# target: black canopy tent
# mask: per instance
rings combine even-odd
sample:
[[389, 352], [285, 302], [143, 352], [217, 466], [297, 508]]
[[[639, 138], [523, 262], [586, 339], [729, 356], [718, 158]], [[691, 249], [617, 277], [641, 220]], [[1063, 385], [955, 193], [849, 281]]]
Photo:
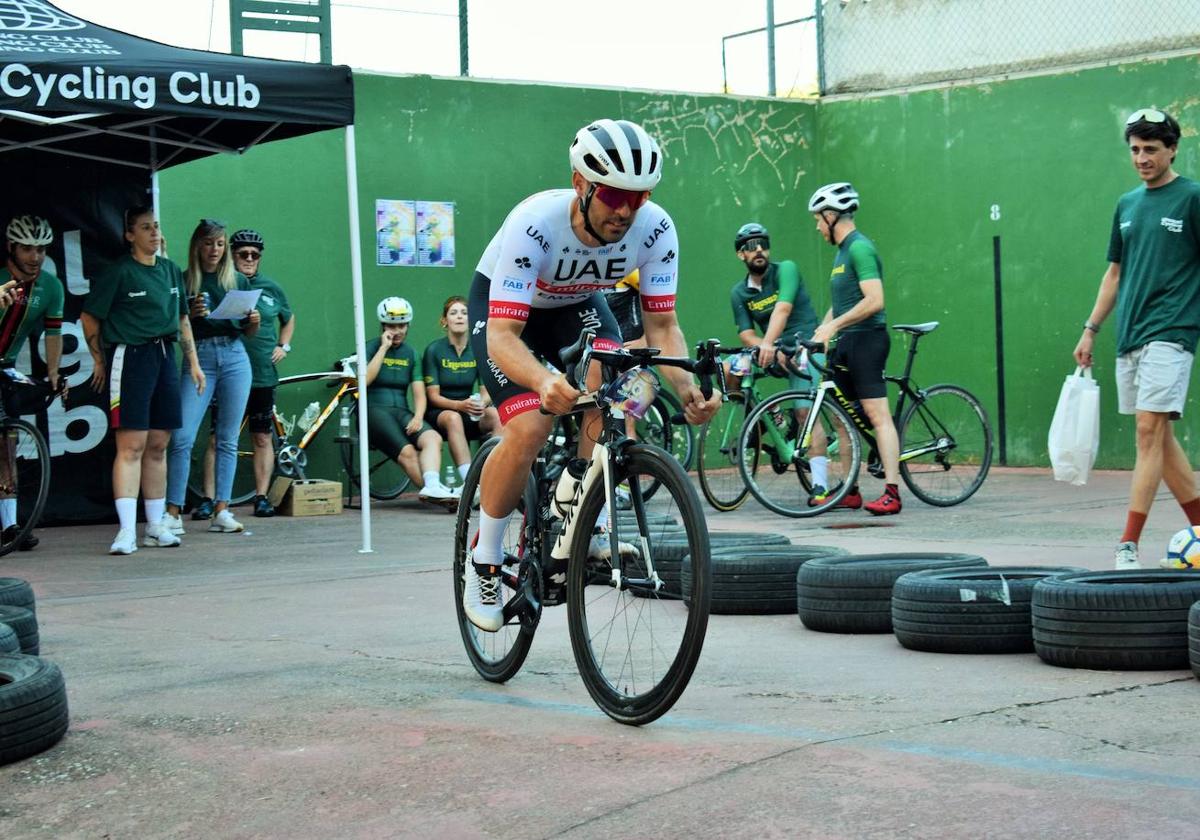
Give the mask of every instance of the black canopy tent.
[[[5, 0], [0, 9], [0, 225], [20, 211], [48, 216], [58, 233], [51, 255], [68, 290], [66, 320], [75, 320], [92, 276], [121, 251], [121, 210], [133, 203], [145, 203], [148, 189], [157, 207], [157, 174], [161, 169], [216, 153], [242, 153], [260, 143], [345, 125], [355, 306], [361, 370], [365, 372], [360, 253], [353, 128], [354, 106], [352, 73], [348, 67], [249, 58], [173, 47], [100, 26], [67, 14], [44, 0]], [[51, 441], [55, 476], [48, 516], [61, 519], [88, 519], [111, 512], [111, 492], [102, 460], [112, 456], [106, 445], [83, 450], [72, 443], [90, 436], [73, 428], [88, 419], [57, 405], [51, 408], [64, 416], [38, 418], [44, 430], [62, 440]], [[64, 370], [91, 364], [82, 344], [73, 355], [64, 345]], [[70, 407], [96, 398], [84, 387], [75, 387]], [[364, 549], [369, 549], [369, 516], [364, 498]]]

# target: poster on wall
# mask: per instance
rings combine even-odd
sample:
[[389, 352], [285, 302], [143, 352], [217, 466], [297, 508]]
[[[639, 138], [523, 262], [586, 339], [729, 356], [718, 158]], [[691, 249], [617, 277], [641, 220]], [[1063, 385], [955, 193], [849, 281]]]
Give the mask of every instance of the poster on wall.
[[376, 212], [377, 266], [415, 265], [417, 257], [417, 201], [376, 199]]
[[454, 267], [455, 260], [454, 213], [456, 205], [452, 202], [416, 201], [417, 242], [418, 264], [425, 266]]

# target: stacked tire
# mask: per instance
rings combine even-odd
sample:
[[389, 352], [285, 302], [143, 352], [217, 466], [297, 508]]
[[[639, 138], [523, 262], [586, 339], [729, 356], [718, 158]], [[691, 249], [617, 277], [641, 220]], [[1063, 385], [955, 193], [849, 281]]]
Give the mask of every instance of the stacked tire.
[[1200, 600], [1190, 608], [1188, 622], [1188, 644], [1190, 665], [1195, 676], [1200, 680]]
[[[1044, 579], [1035, 586], [1032, 601], [1032, 624], [1035, 649], [1041, 660], [1055, 666], [1104, 670], [1169, 670], [1189, 667], [1189, 650], [1195, 651], [1195, 633], [1189, 626], [1194, 605], [1200, 600], [1200, 575], [1193, 571], [1159, 570], [1125, 570], [1101, 572], [1085, 572]], [[1192, 652], [1190, 663], [1195, 670], [1197, 656]]]
[[892, 623], [895, 636], [901, 645], [912, 650], [951, 653], [1008, 653], [1033, 652], [1031, 602], [1033, 590], [1038, 581], [1051, 576], [1086, 571], [1077, 567], [976, 567], [971, 568], [935, 569], [903, 574], [895, 583], [892, 595]]
[[801, 565], [796, 578], [797, 612], [805, 627], [814, 631], [840, 633], [892, 633], [892, 591], [897, 579], [906, 573], [931, 569], [957, 569], [987, 566], [986, 560], [976, 555], [949, 553], [888, 553], [860, 555], [818, 557]]
[[[710, 556], [713, 582], [710, 614], [784, 614], [796, 612], [797, 607], [795, 582], [800, 568], [814, 558], [846, 554], [845, 549], [829, 546], [799, 545], [761, 545], [760, 539], [755, 547], [735, 546], [713, 547]], [[690, 557], [684, 557], [681, 569], [683, 592], [690, 592], [691, 578]]]
[[[686, 533], [680, 526], [677, 534], [667, 530], [660, 535], [651, 524], [650, 550], [655, 564], [655, 570], [664, 583], [663, 593], [670, 597], [686, 590], [687, 584], [682, 583], [682, 567], [684, 559], [689, 554], [689, 546], [686, 540]], [[762, 546], [783, 547], [791, 545], [789, 539], [782, 534], [745, 532], [720, 532], [714, 531], [709, 533], [710, 550], [713, 555], [722, 550], [744, 551], [751, 547]], [[643, 593], [635, 589], [632, 594], [640, 597]]]
[[69, 713], [64, 678], [58, 666], [36, 655], [40, 644], [33, 591], [25, 581], [13, 578], [0, 578], [0, 765], [13, 762], [45, 750], [59, 741], [69, 728]]

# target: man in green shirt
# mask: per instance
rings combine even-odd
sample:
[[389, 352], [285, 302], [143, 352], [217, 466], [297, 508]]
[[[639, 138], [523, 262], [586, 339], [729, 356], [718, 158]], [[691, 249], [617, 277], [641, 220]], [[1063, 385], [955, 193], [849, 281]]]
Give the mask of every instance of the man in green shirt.
[[[837, 386], [848, 399], [858, 400], [874, 429], [877, 446], [885, 475], [885, 489], [880, 498], [863, 506], [872, 515], [898, 514], [902, 508], [899, 490], [899, 441], [889, 408], [884, 374], [890, 343], [886, 328], [881, 260], [873, 243], [857, 230], [854, 217], [859, 205], [859, 195], [849, 182], [836, 182], [819, 188], [811, 197], [808, 208], [815, 218], [818, 230], [827, 241], [838, 249], [831, 274], [831, 306], [812, 339], [827, 345], [835, 337], [840, 337], [830, 360]], [[859, 508], [863, 503], [857, 488], [853, 487], [840, 505]]]
[[1120, 413], [1136, 415], [1136, 456], [1125, 528], [1115, 552], [1116, 569], [1139, 569], [1138, 546], [1142, 530], [1160, 483], [1164, 480], [1192, 525], [1200, 525], [1200, 501], [1190, 465], [1170, 423], [1182, 416], [1200, 325], [1200, 185], [1172, 170], [1181, 132], [1178, 121], [1159, 109], [1148, 108], [1136, 111], [1127, 119], [1124, 135], [1134, 167], [1143, 183], [1119, 199], [1113, 220], [1107, 257], [1109, 264], [1073, 355], [1079, 366], [1093, 365], [1094, 336], [1115, 305], [1117, 340], [1116, 378]]
[[[64, 295], [63, 286], [57, 277], [43, 269], [47, 246], [53, 242], [53, 232], [47, 220], [31, 215], [18, 215], [7, 226], [7, 255], [5, 268], [0, 269], [0, 366], [12, 366], [27, 338], [39, 330], [45, 334], [45, 358], [50, 385], [55, 392], [60, 387], [59, 370], [62, 344], [61, 335]], [[0, 496], [0, 539], [7, 543], [17, 532], [17, 498]], [[0, 474], [7, 478], [15, 466], [6, 449], [0, 447]], [[40, 541], [30, 533], [18, 545], [18, 550], [30, 550]], [[4, 481], [10, 487], [17, 482]]]

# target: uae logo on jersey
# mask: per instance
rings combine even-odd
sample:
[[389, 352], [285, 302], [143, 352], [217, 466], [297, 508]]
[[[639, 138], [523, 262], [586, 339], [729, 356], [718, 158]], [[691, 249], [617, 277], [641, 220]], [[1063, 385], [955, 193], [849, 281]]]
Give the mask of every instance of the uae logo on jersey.
[[0, 31], [41, 32], [61, 31], [80, 29], [86, 26], [86, 22], [70, 16], [39, 0], [0, 0]]

